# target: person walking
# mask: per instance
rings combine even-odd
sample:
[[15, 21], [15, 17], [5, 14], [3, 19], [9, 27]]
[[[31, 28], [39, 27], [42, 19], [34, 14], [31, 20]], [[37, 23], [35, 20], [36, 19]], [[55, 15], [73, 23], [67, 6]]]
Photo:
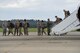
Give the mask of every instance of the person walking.
[[48, 19], [47, 24], [47, 32], [48, 36], [50, 36], [51, 28], [51, 23], [50, 19]]
[[19, 35], [19, 28], [20, 24], [18, 19], [15, 24], [14, 35], [15, 37], [16, 33], [18, 37]]
[[57, 16], [55, 16], [56, 20], [56, 21], [53, 23], [58, 24], [63, 20]]
[[10, 21], [8, 21], [8, 26], [9, 32], [8, 30], [8, 35], [11, 33], [13, 36], [13, 32], [14, 24]]
[[41, 21], [39, 19], [37, 22], [37, 29], [38, 33], [37, 31], [39, 37], [41, 34]]
[[69, 16], [70, 16], [70, 11], [68, 10], [69, 11], [63, 10], [65, 16], [64, 20], [65, 19]]
[[5, 20], [2, 25], [3, 31], [3, 36], [6, 36], [7, 30], [7, 22]]
[[23, 24], [23, 23], [19, 21], [19, 36], [24, 34], [22, 32]]
[[24, 31], [24, 35], [29, 35], [28, 32], [29, 24], [25, 18], [24, 21], [24, 27], [23, 25]]
[[45, 27], [46, 29], [46, 25], [42, 19], [41, 24], [41, 35], [43, 35], [43, 32], [46, 36]]

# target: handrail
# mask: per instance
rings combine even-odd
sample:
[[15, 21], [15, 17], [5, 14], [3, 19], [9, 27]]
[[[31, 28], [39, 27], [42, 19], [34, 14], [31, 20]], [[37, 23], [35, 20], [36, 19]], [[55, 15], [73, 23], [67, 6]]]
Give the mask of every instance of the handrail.
[[[70, 14], [68, 17], [73, 14], [76, 10], [75, 10], [71, 13]], [[66, 19], [65, 17], [64, 21]]]
[[76, 18], [76, 20], [66, 27], [62, 30], [61, 31], [65, 30], [67, 28], [71, 25], [75, 23], [74, 22], [78, 21], [77, 20]]
[[[63, 31], [64, 30], [75, 22], [78, 20], [76, 19], [75, 21], [60, 31]], [[76, 11], [75, 9], [73, 13], [71, 13], [71, 15]]]
[[76, 10], [74, 10], [70, 15], [74, 13]]

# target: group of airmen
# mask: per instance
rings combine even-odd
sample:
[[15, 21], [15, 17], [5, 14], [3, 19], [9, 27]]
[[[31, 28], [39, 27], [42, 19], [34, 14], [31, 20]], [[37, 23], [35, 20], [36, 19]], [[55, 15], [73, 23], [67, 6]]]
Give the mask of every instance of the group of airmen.
[[[29, 24], [26, 19], [24, 19], [24, 23], [23, 23], [18, 20], [16, 20], [15, 24], [10, 21], [4, 21], [2, 25], [3, 29], [3, 36], [10, 35], [11, 34], [15, 36], [17, 35], [18, 36], [23, 35], [22, 31], [22, 27], [24, 31], [24, 35], [28, 35], [28, 32]], [[8, 30], [8, 35], [7, 33]]]
[[[50, 20], [51, 19], [48, 19], [47, 24], [42, 20], [43, 21], [38, 20], [37, 25], [38, 32], [38, 36], [45, 34], [46, 35], [50, 36], [51, 28], [52, 24]], [[45, 30], [45, 29], [47, 28], [47, 34]]]
[[[8, 35], [11, 34], [15, 36], [16, 34], [17, 36], [24, 35], [29, 35], [28, 30], [28, 29], [30, 25], [25, 18], [23, 24], [22, 22], [18, 20], [17, 19], [15, 23], [10, 22], [12, 21], [7, 21], [3, 22], [2, 26], [3, 28], [3, 36], [6, 36], [7, 35], [7, 31], [8, 31]], [[38, 20], [37, 23], [37, 32], [38, 36], [45, 34], [46, 35], [50, 36], [51, 28], [52, 24], [50, 20], [51, 19], [47, 19], [47, 20], [46, 24], [43, 20]], [[53, 25], [55, 25], [59, 24], [62, 20], [62, 18], [60, 18], [57, 16], [55, 16], [56, 20], [57, 21], [54, 21], [55, 24]], [[69, 15], [70, 17], [70, 12], [65, 10], [63, 10], [64, 12], [65, 18], [63, 19], [66, 19]], [[47, 28], [47, 31], [44, 30]], [[22, 33], [22, 29], [23, 27], [23, 31]], [[24, 32], [24, 33], [23, 34], [23, 32]], [[46, 32], [47, 32], [47, 33], [46, 34]]]
[[[11, 22], [11, 21], [5, 21], [3, 22], [2, 27], [3, 28], [3, 36], [5, 36], [8, 35], [9, 36], [11, 34], [15, 36], [20, 36], [20, 35], [29, 35], [29, 33], [28, 33], [28, 29], [30, 27], [30, 24], [27, 21], [26, 19], [24, 19], [24, 22], [21, 22], [22, 21], [16, 20], [16, 22], [14, 23]], [[51, 28], [50, 25], [51, 25], [51, 22], [50, 19], [48, 19], [47, 24], [43, 20], [41, 21], [41, 20], [39, 20], [37, 21], [37, 31], [39, 36], [45, 34], [46, 36], [47, 34], [50, 35], [50, 29]], [[45, 30], [47, 28], [47, 33], [46, 32]], [[23, 31], [22, 31], [23, 28]], [[23, 33], [24, 32], [24, 33]]]
[[[43, 35], [43, 33], [46, 34], [45, 30], [46, 26], [43, 20], [42, 21], [38, 20], [37, 25], [38, 31], [38, 35]], [[50, 35], [51, 29], [52, 24], [49, 18], [47, 21], [47, 35], [51, 36]], [[55, 16], [56, 20], [53, 22], [55, 23], [54, 26], [58, 24], [62, 21], [62, 18], [61, 18], [57, 16]], [[65, 8], [63, 11], [65, 16], [64, 19], [66, 19], [69, 15], [70, 17], [70, 13], [69, 10], [65, 10]]]

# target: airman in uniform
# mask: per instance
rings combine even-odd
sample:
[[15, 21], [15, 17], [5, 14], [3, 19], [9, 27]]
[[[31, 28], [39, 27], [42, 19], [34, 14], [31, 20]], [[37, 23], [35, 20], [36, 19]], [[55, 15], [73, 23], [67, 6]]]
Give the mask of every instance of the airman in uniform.
[[37, 22], [37, 26], [38, 36], [42, 35], [41, 34], [41, 21], [39, 19]]
[[2, 25], [3, 31], [3, 36], [6, 36], [7, 30], [7, 22], [5, 20]]
[[51, 24], [50, 19], [48, 19], [47, 24], [47, 32], [48, 36], [50, 36], [51, 28]]
[[43, 36], [43, 32], [46, 36], [45, 27], [46, 29], [46, 25], [42, 19], [41, 24], [41, 33]]
[[24, 34], [22, 32], [23, 24], [23, 23], [19, 21], [19, 36]]
[[18, 19], [15, 24], [14, 35], [15, 37], [16, 33], [18, 37], [19, 35], [19, 28], [20, 24]]
[[55, 16], [56, 20], [55, 23], [58, 24], [63, 20], [57, 16]]
[[13, 36], [13, 31], [14, 25], [11, 21], [8, 21], [8, 35], [11, 33]]
[[65, 17], [64, 19], [66, 19], [69, 15], [70, 17], [70, 13], [68, 9], [68, 11], [64, 10], [63, 9]]
[[26, 19], [24, 19], [24, 27], [23, 25], [24, 31], [24, 35], [29, 35], [28, 32], [29, 23], [28, 23]]

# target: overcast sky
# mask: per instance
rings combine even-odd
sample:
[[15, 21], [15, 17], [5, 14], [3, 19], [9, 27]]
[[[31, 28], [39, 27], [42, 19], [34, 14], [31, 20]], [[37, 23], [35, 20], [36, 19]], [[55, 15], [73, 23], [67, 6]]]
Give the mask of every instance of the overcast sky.
[[43, 20], [41, 19], [46, 20], [49, 18], [52, 20], [55, 20], [54, 16], [56, 16], [56, 15], [62, 18], [64, 18], [63, 8], [64, 9], [68, 10], [72, 13], [75, 9], [76, 10], [79, 4], [80, 0], [0, 0], [0, 20], [4, 20], [17, 19], [38, 19]]

